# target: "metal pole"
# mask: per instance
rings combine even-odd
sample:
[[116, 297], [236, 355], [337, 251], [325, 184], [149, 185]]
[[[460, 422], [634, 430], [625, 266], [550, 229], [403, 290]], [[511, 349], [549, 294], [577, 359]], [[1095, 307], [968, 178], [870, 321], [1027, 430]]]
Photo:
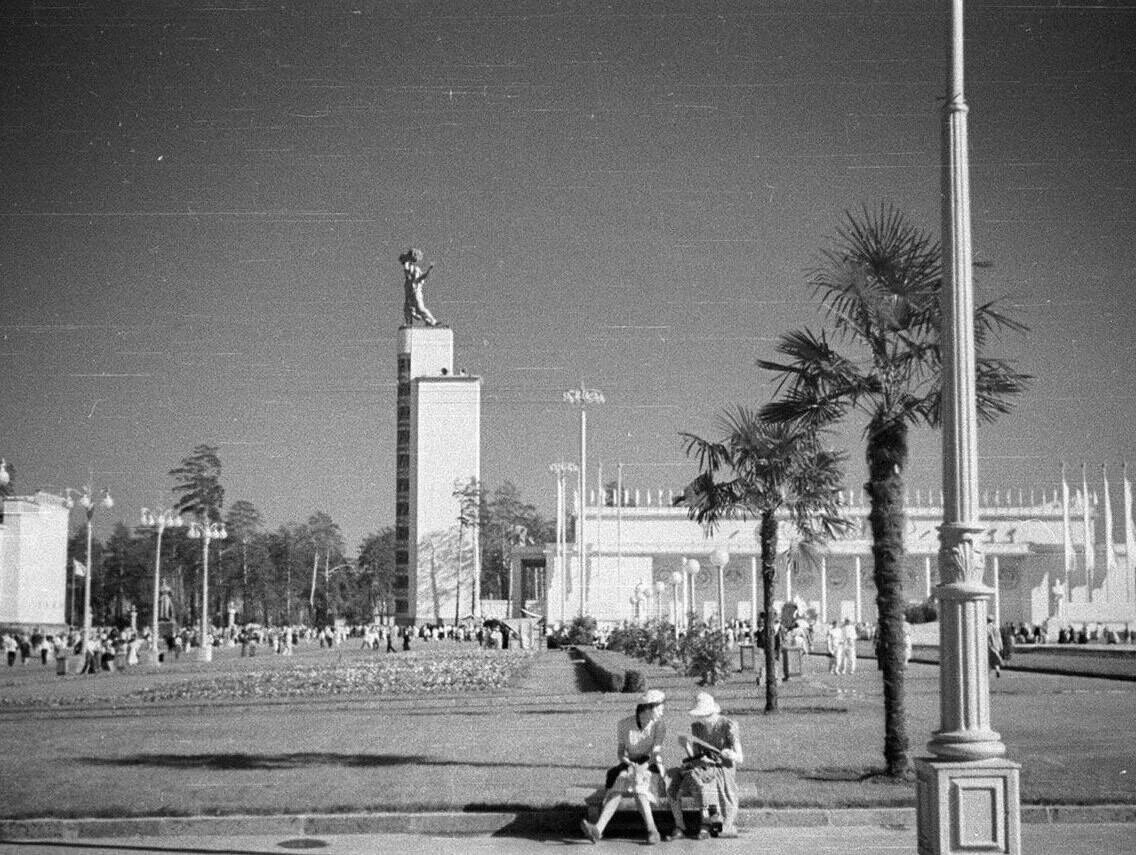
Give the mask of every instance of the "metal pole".
[[200, 662], [211, 662], [213, 657], [212, 645], [209, 640], [208, 573], [209, 546], [210, 540], [209, 527], [206, 523], [202, 537], [203, 543], [202, 605], [202, 611], [200, 623], [200, 641], [201, 647], [199, 653]]
[[151, 637], [151, 648], [149, 654], [150, 665], [157, 665], [159, 661], [158, 637], [159, 633], [158, 626], [160, 571], [161, 547], [162, 536], [164, 529], [164, 524], [159, 520], [157, 531], [154, 579], [152, 602]]

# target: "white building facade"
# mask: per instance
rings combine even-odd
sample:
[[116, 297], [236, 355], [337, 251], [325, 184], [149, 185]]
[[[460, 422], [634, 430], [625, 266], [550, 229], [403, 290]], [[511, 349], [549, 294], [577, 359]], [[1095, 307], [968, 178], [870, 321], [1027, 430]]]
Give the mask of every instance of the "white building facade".
[[[673, 506], [673, 491], [625, 492], [621, 501], [609, 490], [600, 502], [593, 493], [587, 506], [585, 573], [581, 573], [575, 544], [523, 551], [514, 562], [513, 589], [521, 593], [513, 610], [521, 607], [546, 615], [550, 623], [564, 623], [585, 612], [604, 625], [657, 617], [671, 621], [690, 612], [705, 620], [718, 616], [718, 570], [710, 561], [711, 552], [722, 547], [730, 556], [722, 571], [726, 620], [754, 620], [761, 605], [760, 554], [756, 520], [723, 522], [711, 535], [687, 517], [686, 509]], [[1056, 491], [1039, 499], [996, 493], [985, 496], [980, 520], [988, 527], [982, 541], [987, 583], [996, 593], [989, 612], [998, 622], [1043, 626], [1054, 636], [1060, 626], [1097, 623], [1136, 629], [1136, 581], [1125, 544], [1097, 542], [1098, 505], [1078, 494], [1070, 503]], [[877, 618], [867, 499], [850, 496], [845, 515], [854, 523], [851, 533], [821, 549], [816, 561], [808, 561], [794, 548], [792, 528], [785, 522], [780, 526], [776, 594], [777, 604], [793, 601], [823, 622], [850, 618], [857, 623], [874, 624]], [[931, 599], [938, 576], [939, 527], [943, 517], [938, 496], [918, 495], [908, 498], [904, 589], [907, 600], [913, 604]], [[688, 558], [700, 565], [692, 575]]]
[[0, 628], [32, 631], [38, 626], [45, 632], [56, 632], [66, 629], [66, 568], [69, 513], [61, 497], [41, 492], [32, 497], [8, 497], [3, 502], [3, 519], [0, 523]]

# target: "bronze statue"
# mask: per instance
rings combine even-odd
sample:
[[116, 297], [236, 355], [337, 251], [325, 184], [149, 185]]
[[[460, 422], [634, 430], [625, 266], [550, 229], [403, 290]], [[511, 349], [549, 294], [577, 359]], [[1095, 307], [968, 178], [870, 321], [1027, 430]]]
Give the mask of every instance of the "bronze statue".
[[404, 325], [413, 326], [415, 319], [421, 320], [428, 326], [435, 326], [439, 323], [425, 306], [423, 300], [422, 284], [428, 276], [433, 265], [428, 265], [424, 271], [420, 266], [423, 256], [422, 250], [412, 247], [398, 257], [404, 269]]

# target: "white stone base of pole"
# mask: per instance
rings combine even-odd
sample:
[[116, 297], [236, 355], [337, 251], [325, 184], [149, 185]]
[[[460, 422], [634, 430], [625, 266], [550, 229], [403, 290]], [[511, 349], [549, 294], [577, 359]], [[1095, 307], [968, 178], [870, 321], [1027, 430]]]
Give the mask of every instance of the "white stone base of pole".
[[[928, 747], [937, 757], [915, 759], [919, 855], [958, 855], [981, 852], [1021, 855], [1019, 781], [1020, 765], [1004, 758], [1005, 746], [990, 724], [986, 613], [991, 591], [979, 582], [962, 582], [940, 585], [936, 590], [940, 611], [940, 699], [941, 729], [933, 734]], [[954, 540], [952, 529], [968, 532], [968, 526], [943, 526], [948, 543]], [[963, 553], [972, 554], [970, 544], [964, 541]], [[968, 557], [964, 565], [975, 563]]]
[[1020, 765], [1001, 758], [973, 761], [953, 761], [937, 759], [917, 758], [914, 763], [917, 776], [918, 854], [925, 855], [973, 855], [977, 852], [1014, 854], [1021, 852], [1019, 777]]

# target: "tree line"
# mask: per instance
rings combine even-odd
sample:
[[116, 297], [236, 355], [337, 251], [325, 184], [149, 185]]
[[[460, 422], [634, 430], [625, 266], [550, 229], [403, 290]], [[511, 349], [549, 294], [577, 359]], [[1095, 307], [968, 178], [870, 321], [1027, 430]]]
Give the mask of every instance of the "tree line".
[[[350, 558], [342, 531], [331, 515], [318, 509], [302, 522], [290, 522], [268, 530], [257, 507], [243, 498], [226, 505], [219, 448], [201, 444], [168, 473], [173, 479], [171, 508], [186, 525], [168, 525], [161, 536], [161, 575], [179, 625], [198, 625], [201, 615], [201, 588], [204, 559], [202, 540], [190, 537], [189, 522], [224, 528], [225, 537], [211, 540], [208, 569], [209, 618], [216, 626], [227, 626], [231, 611], [236, 624], [289, 625], [321, 625], [340, 619], [356, 625], [394, 616], [395, 529], [392, 524], [366, 536]], [[157, 528], [144, 525], [131, 526], [119, 521], [105, 541], [92, 540], [91, 602], [94, 625], [129, 626], [132, 606], [138, 627], [151, 625]], [[463, 485], [462, 524], [478, 526], [483, 598], [507, 598], [511, 555], [518, 543], [515, 532], [525, 530], [527, 543], [541, 544], [554, 538], [554, 523], [547, 522], [532, 504], [523, 500], [514, 484], [507, 481], [490, 491], [476, 483]], [[75, 560], [87, 562], [86, 530], [80, 527], [68, 538], [67, 621], [82, 624], [82, 577], [75, 572]]]

